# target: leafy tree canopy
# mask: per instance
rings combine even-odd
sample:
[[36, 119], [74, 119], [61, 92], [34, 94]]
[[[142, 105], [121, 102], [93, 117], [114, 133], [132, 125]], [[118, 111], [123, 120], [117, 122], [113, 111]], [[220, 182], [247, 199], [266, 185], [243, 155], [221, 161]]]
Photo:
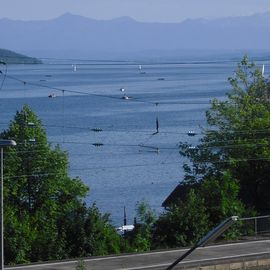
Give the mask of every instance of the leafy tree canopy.
[[[196, 147], [186, 143], [180, 143], [180, 153], [189, 160], [184, 165], [185, 177], [181, 187], [187, 194], [178, 198], [174, 198], [166, 210], [159, 218], [154, 226], [153, 245], [159, 247], [173, 247], [186, 245], [194, 242], [206, 232], [214, 227], [229, 216], [236, 215], [242, 216], [246, 213], [254, 213], [252, 209], [262, 212], [270, 208], [270, 199], [268, 192], [270, 185], [269, 171], [270, 159], [269, 137], [270, 127], [270, 82], [254, 64], [249, 62], [246, 55], [238, 66], [234, 76], [229, 79], [232, 89], [227, 95], [227, 100], [213, 99], [210, 109], [206, 110], [207, 127], [203, 130], [203, 134]], [[238, 226], [227, 232], [227, 237], [238, 237]]]
[[[232, 89], [227, 95], [226, 101], [214, 99], [211, 104], [211, 108], [206, 113], [208, 127], [204, 130], [204, 134], [199, 143], [195, 149], [186, 143], [182, 143], [180, 147], [180, 153], [189, 159], [189, 163], [185, 164], [185, 182], [189, 183], [196, 182], [210, 181], [211, 178], [218, 179], [222, 178], [227, 172], [239, 183], [240, 193], [240, 197], [246, 206], [253, 208], [259, 212], [263, 212], [270, 209], [270, 198], [268, 192], [270, 185], [270, 143], [269, 139], [270, 127], [270, 83], [268, 78], [264, 77], [261, 70], [256, 67], [254, 63], [250, 63], [246, 55], [238, 66], [234, 76], [229, 79]], [[211, 185], [216, 181], [211, 181]]]
[[20, 263], [33, 261], [68, 258], [95, 255], [101, 255], [120, 252], [123, 247], [121, 239], [109, 222], [109, 216], [101, 214], [96, 206], [88, 207], [84, 204], [84, 199], [90, 189], [78, 178], [69, 178], [68, 173], [68, 155], [57, 146], [53, 147], [48, 142], [46, 133], [41, 122], [29, 106], [24, 106], [21, 111], [17, 112], [8, 129], [1, 134], [1, 138], [8, 139], [14, 139], [17, 143], [17, 147], [5, 149], [4, 208], [5, 244], [5, 263]]

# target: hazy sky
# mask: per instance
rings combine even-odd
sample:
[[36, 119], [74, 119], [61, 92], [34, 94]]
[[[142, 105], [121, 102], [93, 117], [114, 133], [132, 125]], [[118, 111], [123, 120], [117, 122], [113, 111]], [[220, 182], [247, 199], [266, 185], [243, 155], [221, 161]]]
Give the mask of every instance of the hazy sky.
[[212, 18], [230, 16], [238, 16], [249, 15], [255, 13], [270, 11], [270, 0], [0, 0], [0, 18], [7, 17], [7, 18], [28, 20], [47, 19], [57, 17], [62, 14], [68, 12], [96, 19], [109, 19], [124, 16], [129, 16], [139, 21], [156, 22], [178, 22], [188, 18], [199, 18], [203, 17]]

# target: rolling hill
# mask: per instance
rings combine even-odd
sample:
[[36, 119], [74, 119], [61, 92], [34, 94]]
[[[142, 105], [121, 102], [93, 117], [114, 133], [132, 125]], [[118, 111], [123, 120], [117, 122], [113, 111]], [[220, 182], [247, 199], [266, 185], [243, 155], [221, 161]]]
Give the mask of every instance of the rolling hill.
[[1, 61], [8, 64], [38, 64], [42, 63], [41, 61], [36, 58], [30, 57], [20, 54], [16, 53], [16, 52], [4, 49], [0, 49], [0, 61]]

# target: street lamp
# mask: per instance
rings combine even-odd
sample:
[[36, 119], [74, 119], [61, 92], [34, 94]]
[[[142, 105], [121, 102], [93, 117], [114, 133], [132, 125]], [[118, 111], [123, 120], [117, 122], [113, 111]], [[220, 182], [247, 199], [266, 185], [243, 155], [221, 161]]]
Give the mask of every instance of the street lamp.
[[4, 268], [4, 234], [3, 215], [3, 173], [3, 161], [4, 149], [5, 147], [14, 146], [16, 145], [16, 142], [13, 140], [2, 140], [1, 138], [0, 142], [1, 156], [1, 178], [0, 189], [1, 187], [0, 196], [0, 238], [0, 246], [1, 250], [0, 255], [0, 270], [3, 270]]

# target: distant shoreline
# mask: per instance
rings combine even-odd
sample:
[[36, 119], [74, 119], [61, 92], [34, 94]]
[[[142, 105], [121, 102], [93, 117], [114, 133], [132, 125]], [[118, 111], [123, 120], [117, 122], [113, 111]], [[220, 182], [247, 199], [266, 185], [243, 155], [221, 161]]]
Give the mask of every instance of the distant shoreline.
[[42, 64], [42, 61], [36, 58], [16, 53], [16, 52], [4, 49], [0, 49], [0, 61], [5, 63], [6, 64]]

